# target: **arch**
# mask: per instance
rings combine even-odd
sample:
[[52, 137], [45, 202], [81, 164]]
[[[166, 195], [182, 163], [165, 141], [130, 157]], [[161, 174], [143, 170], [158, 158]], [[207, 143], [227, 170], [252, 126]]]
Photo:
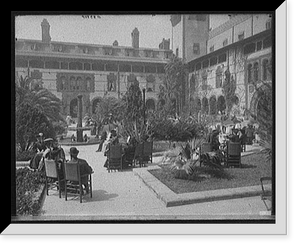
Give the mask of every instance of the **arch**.
[[218, 113], [220, 111], [221, 113], [226, 110], [226, 104], [225, 97], [222, 95], [220, 95], [217, 100], [217, 109]]
[[146, 100], [146, 109], [149, 110], [155, 110], [155, 100], [151, 98], [150, 98]]
[[71, 100], [70, 103], [70, 116], [73, 118], [77, 118], [78, 106], [78, 102], [77, 98], [75, 98]]
[[201, 111], [202, 109], [202, 113], [208, 114], [209, 107], [208, 100], [206, 97], [203, 97], [202, 100], [202, 104], [201, 104], [202, 106]]
[[[270, 84], [264, 84], [255, 90], [255, 91], [251, 99], [250, 106], [250, 108], [249, 109], [251, 114], [259, 118], [259, 115], [269, 111], [270, 111], [270, 108], [272, 108], [272, 85]], [[262, 109], [267, 111], [258, 111]], [[264, 103], [262, 102], [263, 100], [264, 102]], [[271, 118], [273, 117], [268, 117]]]
[[102, 101], [103, 99], [101, 97], [97, 97], [93, 99], [92, 102], [92, 114], [95, 114], [96, 112], [96, 110], [98, 106]]
[[213, 115], [217, 113], [217, 106], [216, 95], [215, 97], [214, 95], [210, 97], [209, 102], [209, 109], [210, 111], [209, 110], [210, 115]]

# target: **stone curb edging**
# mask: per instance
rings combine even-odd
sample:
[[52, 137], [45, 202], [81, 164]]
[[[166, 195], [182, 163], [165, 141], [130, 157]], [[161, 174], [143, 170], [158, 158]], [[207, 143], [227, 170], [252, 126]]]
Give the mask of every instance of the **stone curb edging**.
[[245, 187], [235, 188], [221, 189], [208, 191], [194, 192], [190, 193], [176, 194], [149, 172], [148, 170], [153, 169], [160, 169], [158, 165], [149, 167], [133, 169], [134, 174], [138, 176], [145, 184], [149, 189], [153, 191], [160, 200], [163, 201], [167, 208], [168, 207], [177, 206], [190, 204], [197, 203], [215, 201], [222, 200], [239, 198], [246, 197], [257, 196], [261, 195], [262, 191], [261, 186], [259, 185]]

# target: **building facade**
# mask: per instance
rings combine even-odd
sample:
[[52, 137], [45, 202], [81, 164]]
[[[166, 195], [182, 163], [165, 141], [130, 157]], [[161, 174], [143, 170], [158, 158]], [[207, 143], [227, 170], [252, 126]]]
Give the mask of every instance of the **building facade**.
[[150, 108], [155, 108], [159, 86], [162, 82], [164, 73], [164, 66], [172, 55], [170, 48], [170, 40], [163, 39], [158, 49], [139, 47], [139, 32], [136, 27], [131, 33], [132, 43], [132, 47], [119, 46], [118, 41], [114, 41], [113, 45], [102, 45], [61, 42], [51, 41], [50, 30], [50, 25], [46, 19], [41, 22], [42, 36], [42, 40], [15, 39], [15, 59], [16, 81], [21, 76], [27, 76], [32, 78], [54, 94], [62, 101], [62, 114], [77, 117], [77, 95], [83, 95], [83, 115], [94, 113], [97, 105], [104, 97], [108, 97], [121, 98], [126, 91], [131, 82], [138, 81], [141, 89], [146, 88], [146, 105]]
[[[212, 115], [224, 112], [226, 108], [226, 103], [223, 89], [223, 85], [226, 75], [226, 71], [230, 73], [231, 81], [235, 83], [235, 98], [233, 102], [235, 107], [235, 115], [245, 115], [249, 110], [252, 114], [257, 112], [257, 106], [259, 101], [256, 89], [266, 83], [272, 84], [272, 35], [272, 18], [269, 14], [247, 15], [234, 15], [228, 21], [208, 32], [208, 39], [205, 41], [206, 45], [206, 49], [205, 53], [188, 61], [189, 68], [188, 89], [189, 99], [197, 99], [201, 109], [204, 113]], [[194, 44], [195, 40], [191, 40], [189, 44]], [[203, 40], [198, 42], [204, 42]]]

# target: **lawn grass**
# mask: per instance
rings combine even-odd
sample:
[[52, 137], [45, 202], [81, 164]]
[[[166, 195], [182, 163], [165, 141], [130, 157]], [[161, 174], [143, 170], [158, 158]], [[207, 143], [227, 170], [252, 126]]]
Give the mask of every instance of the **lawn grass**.
[[259, 185], [260, 183], [260, 178], [264, 176], [272, 176], [272, 168], [271, 163], [265, 161], [265, 156], [260, 153], [250, 154], [241, 158], [242, 165], [241, 168], [226, 168], [225, 171], [233, 178], [229, 180], [228, 179], [206, 178], [199, 178], [193, 181], [192, 180], [174, 179], [174, 171], [173, 173], [168, 165], [160, 165], [161, 169], [155, 169], [148, 171], [174, 192], [178, 194], [185, 193], [220, 189], [241, 187]]

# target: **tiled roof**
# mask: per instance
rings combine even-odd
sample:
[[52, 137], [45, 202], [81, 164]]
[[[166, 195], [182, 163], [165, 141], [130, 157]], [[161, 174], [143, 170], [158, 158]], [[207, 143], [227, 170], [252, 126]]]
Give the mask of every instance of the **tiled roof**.
[[222, 33], [236, 25], [250, 18], [252, 16], [249, 14], [242, 14], [231, 18], [231, 19], [214, 29], [209, 32], [209, 39], [210, 39]]

